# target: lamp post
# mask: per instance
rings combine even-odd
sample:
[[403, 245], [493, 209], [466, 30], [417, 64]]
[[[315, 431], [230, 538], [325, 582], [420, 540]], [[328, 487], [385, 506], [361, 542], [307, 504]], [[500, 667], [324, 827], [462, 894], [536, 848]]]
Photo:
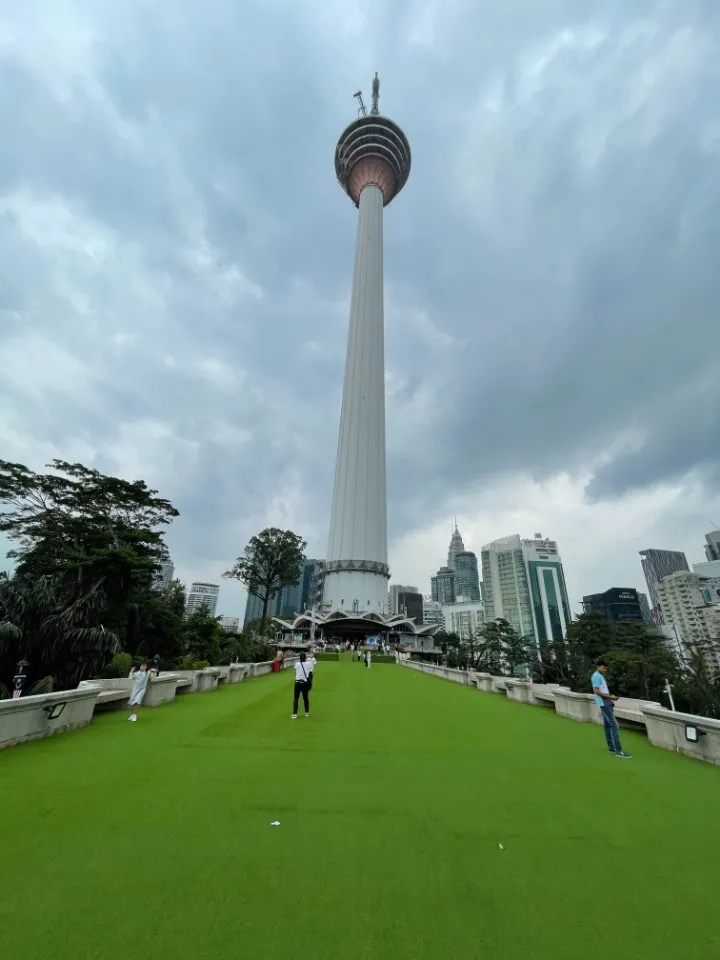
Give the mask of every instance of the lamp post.
[[673, 697], [672, 692], [672, 687], [668, 679], [666, 677], [665, 686], [662, 691], [668, 696], [672, 712], [675, 712], [675, 706]]

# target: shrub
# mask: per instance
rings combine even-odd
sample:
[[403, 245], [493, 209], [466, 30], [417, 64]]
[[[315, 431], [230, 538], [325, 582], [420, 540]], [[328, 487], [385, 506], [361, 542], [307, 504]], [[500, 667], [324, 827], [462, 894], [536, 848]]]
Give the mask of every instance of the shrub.
[[129, 674], [133, 664], [132, 656], [128, 653], [121, 652], [114, 655], [110, 663], [105, 666], [100, 674], [100, 678], [107, 679], [126, 678]]
[[180, 659], [178, 663], [178, 669], [185, 671], [198, 670], [204, 669], [210, 666], [210, 663], [206, 660], [201, 660], [188, 656], [187, 656]]
[[316, 653], [315, 657], [318, 662], [324, 661], [329, 662], [338, 662], [340, 659], [340, 654], [336, 653], [326, 652]]

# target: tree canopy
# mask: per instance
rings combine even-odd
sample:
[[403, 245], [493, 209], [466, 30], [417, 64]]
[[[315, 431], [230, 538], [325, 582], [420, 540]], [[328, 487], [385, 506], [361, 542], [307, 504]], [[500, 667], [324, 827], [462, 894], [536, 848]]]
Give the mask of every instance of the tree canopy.
[[263, 602], [262, 619], [266, 618], [270, 600], [285, 586], [294, 586], [299, 582], [307, 544], [300, 536], [291, 531], [270, 527], [253, 536], [245, 548], [243, 555], [237, 559], [233, 567], [223, 575], [227, 578], [237, 579], [245, 585], [249, 593], [259, 598]]

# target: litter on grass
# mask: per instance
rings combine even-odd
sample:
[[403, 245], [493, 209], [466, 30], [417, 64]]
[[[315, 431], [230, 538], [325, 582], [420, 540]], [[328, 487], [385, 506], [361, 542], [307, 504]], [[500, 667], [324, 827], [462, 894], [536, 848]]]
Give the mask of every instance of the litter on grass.
[[499, 848], [502, 850], [504, 850], [504, 845], [501, 843], [499, 843]]
[[270, 825], [274, 827], [278, 827], [280, 826], [280, 822], [278, 821], [272, 821]]

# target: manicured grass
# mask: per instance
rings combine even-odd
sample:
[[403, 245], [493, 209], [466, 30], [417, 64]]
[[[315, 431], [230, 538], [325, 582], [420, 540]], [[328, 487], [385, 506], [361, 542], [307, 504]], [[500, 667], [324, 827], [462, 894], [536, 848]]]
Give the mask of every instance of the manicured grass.
[[88, 729], [0, 753], [0, 942], [3, 956], [30, 960], [150, 960], [301, 957], [316, 960], [479, 960], [609, 960], [707, 960], [720, 954], [720, 770], [654, 749], [639, 735], [623, 734], [632, 762], [607, 755], [601, 729], [558, 718], [549, 710], [520, 705], [388, 664], [368, 670], [347, 660], [319, 665], [311, 719], [290, 720], [291, 671], [142, 712], [138, 724], [127, 723], [125, 712], [99, 716]]

